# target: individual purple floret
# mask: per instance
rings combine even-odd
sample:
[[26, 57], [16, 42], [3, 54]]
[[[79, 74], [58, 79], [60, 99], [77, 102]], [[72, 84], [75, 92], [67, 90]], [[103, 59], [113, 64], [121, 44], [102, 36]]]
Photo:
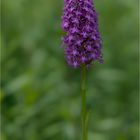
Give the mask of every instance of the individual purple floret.
[[62, 18], [62, 27], [66, 34], [63, 38], [63, 42], [65, 50], [66, 57], [68, 64], [76, 68], [82, 66], [80, 65], [84, 64], [87, 66], [91, 64], [91, 62], [98, 60], [99, 62], [102, 61], [102, 57], [101, 50], [102, 48], [100, 34], [98, 30], [98, 19], [97, 14], [94, 8], [94, 4], [93, 4], [92, 0], [64, 0], [64, 12]]

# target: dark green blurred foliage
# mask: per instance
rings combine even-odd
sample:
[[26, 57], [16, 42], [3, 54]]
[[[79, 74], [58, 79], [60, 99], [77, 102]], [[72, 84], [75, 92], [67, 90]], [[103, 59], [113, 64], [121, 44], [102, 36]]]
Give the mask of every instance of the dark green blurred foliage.
[[[61, 37], [63, 33], [61, 27], [61, 17], [63, 5], [63, 0], [2, 0], [2, 18], [1, 55], [2, 72], [1, 83], [1, 94], [0, 99], [2, 107], [2, 131], [1, 140], [80, 140], [81, 131], [80, 108], [80, 70], [73, 69], [68, 66], [65, 61], [63, 50], [61, 47]], [[109, 0], [95, 0], [96, 8], [99, 14], [100, 31], [103, 39], [103, 44], [104, 64], [95, 64], [92, 68], [88, 70], [87, 91], [87, 106], [91, 113], [90, 115], [89, 128], [89, 140], [138, 140], [138, 0], [115, 0], [117, 1]]]

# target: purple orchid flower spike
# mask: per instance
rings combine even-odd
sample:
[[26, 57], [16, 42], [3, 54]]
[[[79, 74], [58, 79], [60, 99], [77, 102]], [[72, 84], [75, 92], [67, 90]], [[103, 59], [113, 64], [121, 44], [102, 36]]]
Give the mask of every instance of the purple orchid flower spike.
[[[64, 12], [62, 18], [62, 27], [66, 34], [63, 38], [63, 43], [65, 47], [65, 53], [68, 64], [76, 68], [80, 67], [83, 63], [84, 64], [87, 66], [91, 65], [92, 62], [97, 61], [101, 62], [102, 60], [102, 51], [101, 53], [102, 47], [102, 43], [100, 35], [98, 28], [98, 19], [97, 14], [94, 7], [92, 0], [64, 0]], [[76, 53], [71, 53], [74, 52]]]

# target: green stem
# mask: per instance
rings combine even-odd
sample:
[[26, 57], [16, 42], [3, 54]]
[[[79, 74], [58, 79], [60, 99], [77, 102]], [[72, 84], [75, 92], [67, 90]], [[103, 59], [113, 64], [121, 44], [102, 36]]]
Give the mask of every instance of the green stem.
[[82, 140], [87, 140], [87, 121], [85, 120], [87, 120], [86, 116], [87, 118], [86, 104], [86, 67], [84, 64], [82, 67], [81, 78], [82, 82], [81, 80], [82, 84], [81, 82], [82, 86], [81, 84], [81, 89], [82, 95], [81, 93], [82, 99]]

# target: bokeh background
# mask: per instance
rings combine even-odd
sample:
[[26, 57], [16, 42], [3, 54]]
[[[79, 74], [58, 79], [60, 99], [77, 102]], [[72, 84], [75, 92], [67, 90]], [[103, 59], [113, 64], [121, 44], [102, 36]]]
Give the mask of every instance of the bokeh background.
[[[61, 37], [63, 34], [61, 27], [61, 18], [63, 6], [63, 0], [3, 0], [1, 4], [2, 10], [1, 50], [1, 62], [2, 68], [0, 96], [1, 108], [1, 123], [2, 127], [1, 140], [80, 140], [81, 134], [81, 121], [80, 117], [81, 113], [80, 84], [80, 69], [75, 69], [71, 68], [66, 64], [63, 51], [61, 47]], [[99, 16], [100, 31], [103, 39], [103, 46], [104, 64], [100, 64], [96, 63], [92, 68], [88, 70], [87, 89], [87, 106], [90, 111], [89, 128], [88, 132], [89, 140], [138, 140], [138, 74], [138, 0], [94, 0]]]

